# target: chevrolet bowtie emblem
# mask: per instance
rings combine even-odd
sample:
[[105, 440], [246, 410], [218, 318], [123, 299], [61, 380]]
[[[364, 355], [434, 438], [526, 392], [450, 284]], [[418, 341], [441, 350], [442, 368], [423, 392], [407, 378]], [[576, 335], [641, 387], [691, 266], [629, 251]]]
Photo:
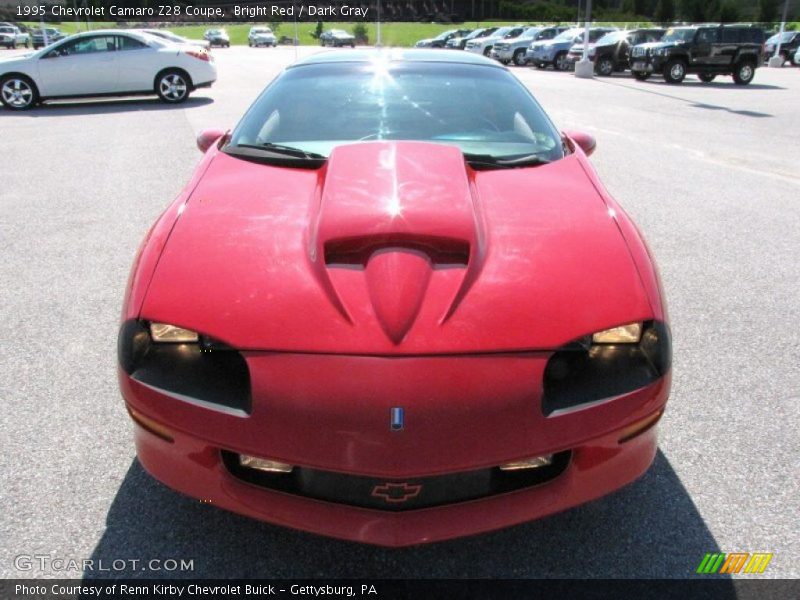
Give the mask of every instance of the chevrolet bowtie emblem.
[[372, 489], [371, 497], [381, 498], [388, 503], [401, 503], [418, 496], [422, 488], [422, 485], [404, 483], [390, 483], [386, 483], [377, 485]]

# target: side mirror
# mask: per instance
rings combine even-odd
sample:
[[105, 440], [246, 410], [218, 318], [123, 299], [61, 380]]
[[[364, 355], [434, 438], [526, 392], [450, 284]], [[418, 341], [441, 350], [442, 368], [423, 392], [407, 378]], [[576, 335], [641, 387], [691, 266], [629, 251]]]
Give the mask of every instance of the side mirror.
[[203, 153], [204, 153], [216, 142], [222, 137], [226, 135], [226, 131], [213, 128], [204, 130], [199, 134], [196, 141], [198, 149]]
[[580, 147], [587, 156], [590, 156], [594, 151], [596, 147], [596, 141], [594, 137], [588, 133], [577, 131], [568, 131], [564, 132], [567, 137], [579, 147]]

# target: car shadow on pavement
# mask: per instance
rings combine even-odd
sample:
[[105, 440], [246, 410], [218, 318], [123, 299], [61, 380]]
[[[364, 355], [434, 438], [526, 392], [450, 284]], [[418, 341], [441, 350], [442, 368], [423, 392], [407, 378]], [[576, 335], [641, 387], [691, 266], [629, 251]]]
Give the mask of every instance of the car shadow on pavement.
[[48, 101], [28, 111], [16, 111], [0, 110], [0, 116], [23, 116], [35, 118], [42, 117], [91, 115], [119, 113], [123, 112], [181, 110], [195, 108], [208, 105], [214, 102], [213, 98], [205, 97], [191, 97], [181, 104], [167, 104], [156, 98], [139, 98], [129, 97], [122, 99], [102, 99], [59, 101]]
[[[680, 101], [685, 103], [692, 107], [705, 109], [726, 111], [737, 115], [761, 118], [775, 116], [770, 114], [757, 111], [735, 109], [721, 105], [696, 102], [690, 99], [647, 88], [653, 86], [653, 82], [640, 82], [636, 85], [627, 85], [606, 79], [598, 79], [599, 82], [626, 88]], [[758, 86], [752, 84], [748, 86], [736, 86], [736, 89], [758, 89]], [[698, 84], [705, 86], [724, 87], [720, 84], [714, 85], [714, 83], [706, 84], [697, 81]], [[761, 89], [786, 89], [775, 86], [760, 86]], [[669, 84], [664, 83], [665, 86]]]
[[[412, 548], [388, 549], [319, 537], [248, 519], [175, 493], [151, 478], [134, 459], [107, 515], [106, 530], [90, 557], [106, 566], [122, 559], [141, 559], [138, 568], [108, 571], [84, 571], [84, 577], [300, 578], [321, 577], [419, 578], [662, 577], [692, 577], [706, 553], [720, 552], [717, 544], [665, 456], [659, 451], [652, 467], [642, 478], [608, 497], [544, 519], [492, 533]], [[147, 571], [141, 565], [152, 559], [193, 560], [192, 571]]]

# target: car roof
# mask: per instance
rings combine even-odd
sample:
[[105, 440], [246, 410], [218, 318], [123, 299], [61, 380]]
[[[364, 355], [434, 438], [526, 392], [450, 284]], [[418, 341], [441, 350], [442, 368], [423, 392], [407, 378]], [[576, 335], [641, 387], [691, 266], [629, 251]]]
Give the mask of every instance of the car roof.
[[416, 49], [394, 48], [392, 49], [379, 49], [333, 50], [314, 54], [295, 63], [291, 67], [315, 64], [342, 63], [368, 63], [378, 61], [401, 62], [435, 62], [455, 64], [465, 64], [500, 67], [499, 63], [486, 57], [467, 52], [456, 52], [441, 49]]

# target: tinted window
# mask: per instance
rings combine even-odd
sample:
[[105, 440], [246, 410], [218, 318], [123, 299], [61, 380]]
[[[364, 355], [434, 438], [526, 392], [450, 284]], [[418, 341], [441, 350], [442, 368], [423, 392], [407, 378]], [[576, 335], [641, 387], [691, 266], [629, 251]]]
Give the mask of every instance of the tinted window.
[[705, 43], [714, 43], [718, 41], [718, 30], [716, 29], [704, 28], [699, 30], [696, 38], [695, 39], [696, 43], [700, 44]]
[[419, 140], [457, 146], [466, 153], [503, 157], [536, 154], [550, 161], [564, 156], [559, 134], [534, 99], [517, 78], [506, 71], [492, 67], [446, 63], [396, 62], [377, 62], [360, 64], [347, 63], [303, 66], [288, 69], [266, 89], [233, 132], [231, 144], [259, 145], [271, 142], [299, 148], [327, 156], [336, 145], [363, 141], [386, 140]]
[[118, 50], [133, 50], [137, 49], [146, 48], [146, 44], [143, 43], [133, 38], [126, 36], [118, 36]]

